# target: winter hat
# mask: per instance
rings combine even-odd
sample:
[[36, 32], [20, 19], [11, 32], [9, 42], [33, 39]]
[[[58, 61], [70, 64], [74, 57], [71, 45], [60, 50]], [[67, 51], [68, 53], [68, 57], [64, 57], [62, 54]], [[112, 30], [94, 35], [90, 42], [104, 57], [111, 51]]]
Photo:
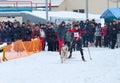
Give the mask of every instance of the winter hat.
[[65, 20], [64, 22], [63, 20], [61, 24], [65, 24]]

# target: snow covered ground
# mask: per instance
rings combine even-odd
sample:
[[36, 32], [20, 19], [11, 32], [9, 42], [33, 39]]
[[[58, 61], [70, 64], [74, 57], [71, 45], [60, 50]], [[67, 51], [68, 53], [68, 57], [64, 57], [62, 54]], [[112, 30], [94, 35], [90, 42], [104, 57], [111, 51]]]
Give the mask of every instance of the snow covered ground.
[[62, 64], [61, 65], [60, 58], [58, 52], [51, 52], [45, 51], [38, 53], [35, 54], [31, 56], [19, 59], [13, 60], [6, 62], [2, 62], [0, 65], [0, 83], [120, 83], [120, 48], [118, 49], [113, 50], [108, 48], [100, 48], [90, 47], [90, 51], [92, 58], [92, 60], [91, 61], [89, 56], [88, 49], [89, 48], [83, 48], [86, 61], [87, 62], [83, 62], [81, 59], [80, 53], [77, 51], [73, 52], [73, 56], [72, 59], [69, 59]]

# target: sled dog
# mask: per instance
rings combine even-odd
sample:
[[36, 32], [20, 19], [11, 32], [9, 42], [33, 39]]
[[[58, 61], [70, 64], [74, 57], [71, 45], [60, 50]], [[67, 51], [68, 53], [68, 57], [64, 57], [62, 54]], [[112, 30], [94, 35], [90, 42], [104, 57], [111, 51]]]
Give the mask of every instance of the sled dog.
[[61, 63], [62, 63], [67, 59], [68, 55], [68, 46], [67, 45], [63, 45], [61, 49]]

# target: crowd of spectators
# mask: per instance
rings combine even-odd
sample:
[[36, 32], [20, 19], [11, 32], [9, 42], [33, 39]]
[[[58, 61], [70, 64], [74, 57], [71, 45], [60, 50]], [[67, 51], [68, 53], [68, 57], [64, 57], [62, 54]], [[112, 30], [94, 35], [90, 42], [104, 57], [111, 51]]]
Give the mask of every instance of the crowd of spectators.
[[[96, 23], [95, 20], [91, 20], [87, 19], [84, 23], [84, 21], [74, 21], [71, 23], [65, 23], [64, 21], [60, 24], [59, 25], [52, 22], [53, 23], [41, 24], [35, 24], [31, 22], [26, 22], [28, 23], [23, 22], [21, 25], [20, 23], [16, 21], [17, 22], [9, 22], [11, 21], [5, 22], [0, 22], [0, 43], [7, 42], [9, 44], [18, 40], [29, 41], [30, 41], [35, 38], [40, 38], [42, 41], [43, 46], [43, 50], [45, 50], [46, 43], [48, 47], [48, 51], [57, 51], [59, 49], [59, 45], [58, 40], [62, 38], [63, 39], [64, 39], [65, 44], [67, 44], [69, 48], [72, 41], [73, 35], [73, 34], [68, 32], [68, 30], [72, 29], [76, 24], [80, 26], [78, 27], [82, 30], [86, 30], [87, 33], [82, 35], [82, 46], [85, 47], [91, 46], [100, 47], [108, 47], [112, 49], [114, 49], [117, 42], [117, 35], [120, 31], [120, 23], [119, 21], [115, 21], [111, 22], [105, 24], [102, 28], [100, 23]], [[74, 50], [78, 50], [79, 44], [78, 44], [74, 46]], [[62, 24], [63, 22], [64, 24], [64, 25]], [[64, 30], [59, 30], [62, 29]], [[62, 35], [57, 35], [60, 34]], [[62, 27], [64, 28], [61, 28]]]

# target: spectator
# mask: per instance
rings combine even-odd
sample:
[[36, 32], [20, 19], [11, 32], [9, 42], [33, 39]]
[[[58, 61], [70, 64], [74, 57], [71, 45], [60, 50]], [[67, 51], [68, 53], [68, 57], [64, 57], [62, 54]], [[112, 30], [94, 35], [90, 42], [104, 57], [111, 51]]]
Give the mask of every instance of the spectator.
[[55, 51], [55, 44], [56, 38], [55, 37], [55, 33], [53, 29], [53, 26], [51, 25], [49, 25], [46, 33], [48, 33], [46, 35], [48, 46], [48, 51]]
[[14, 42], [20, 39], [20, 29], [17, 23], [15, 23], [13, 24], [12, 33], [12, 41]]
[[108, 47], [108, 43], [107, 36], [107, 28], [106, 24], [105, 24], [102, 30], [103, 39], [104, 39], [103, 43], [104, 47]]
[[40, 35], [41, 33], [40, 37], [42, 44], [42, 50], [45, 50], [45, 35], [46, 37], [45, 32], [43, 26], [41, 26], [40, 29]]
[[12, 29], [8, 26], [10, 25], [6, 24], [4, 29], [3, 30], [3, 34], [4, 42], [9, 43], [7, 44], [11, 43], [11, 38], [12, 40], [11, 36], [12, 38], [12, 33], [11, 35]]
[[59, 25], [58, 29], [58, 33], [59, 43], [59, 52], [61, 55], [61, 50], [63, 43], [64, 45], [65, 33], [65, 28], [66, 26], [64, 21]]
[[29, 25], [28, 24], [25, 30], [26, 40], [26, 41], [30, 41], [32, 37], [32, 27]]
[[111, 35], [112, 37], [112, 30], [113, 26], [111, 22], [109, 24], [108, 22], [107, 29], [107, 38], [108, 42], [107, 40], [108, 44], [108, 47], [111, 48], [111, 44], [112, 40]]
[[96, 38], [96, 42], [95, 45], [97, 48], [99, 44], [100, 47], [102, 47], [101, 42], [102, 35], [102, 31], [101, 24], [99, 22], [98, 25], [96, 28], [95, 34]]
[[4, 43], [3, 42], [3, 29], [1, 23], [0, 25], [0, 44]]
[[94, 46], [94, 38], [95, 30], [95, 26], [93, 22], [91, 22], [89, 28], [89, 35], [90, 39], [89, 37], [90, 45], [90, 46]]
[[112, 33], [111, 37], [112, 41], [111, 44], [112, 42], [111, 46], [111, 49], [114, 49], [115, 47], [116, 41], [117, 43], [117, 28], [113, 27], [112, 29]]
[[26, 35], [26, 24], [23, 22], [19, 29], [20, 29], [20, 39], [23, 39], [21, 40], [26, 41], [27, 40]]
[[68, 47], [68, 50], [70, 50], [70, 47], [72, 39], [72, 33], [68, 32], [68, 30], [71, 30], [71, 24], [68, 23], [66, 27], [66, 32], [65, 39], [65, 43]]
[[41, 37], [40, 36], [40, 28], [38, 24], [37, 23], [34, 27], [34, 28], [32, 32], [32, 39], [37, 38]]
[[82, 35], [83, 43], [83, 47], [88, 47], [88, 44], [90, 36], [90, 22], [87, 18], [84, 29], [88, 32], [87, 33]]

